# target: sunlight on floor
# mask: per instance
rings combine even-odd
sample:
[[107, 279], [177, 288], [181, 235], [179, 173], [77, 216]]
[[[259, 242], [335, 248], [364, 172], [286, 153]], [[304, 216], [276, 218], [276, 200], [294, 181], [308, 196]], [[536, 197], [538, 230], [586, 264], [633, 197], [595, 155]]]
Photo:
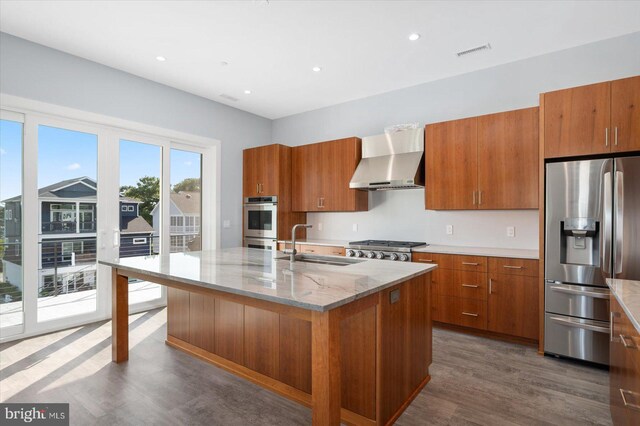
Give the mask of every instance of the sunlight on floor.
[[[0, 354], [3, 363], [0, 371], [0, 401], [4, 401], [32, 386], [36, 386], [38, 394], [69, 383], [89, 377], [111, 363], [111, 322], [109, 321], [97, 326], [93, 324], [25, 340], [16, 344], [33, 346], [27, 356], [4, 365], [6, 356], [2, 353], [11, 350], [11, 346]], [[130, 350], [164, 326], [166, 319], [166, 308], [151, 314], [146, 312], [130, 315], [129, 319], [130, 329]], [[64, 339], [72, 340], [58, 348], [49, 349]], [[6, 386], [7, 379], [14, 376], [20, 380], [11, 380], [12, 386]], [[73, 352], [73, 348], [87, 348], [81, 352]], [[88, 328], [92, 330], [85, 334], [81, 332]], [[72, 339], [74, 333], [78, 333], [78, 338]], [[22, 361], [26, 365], [19, 365]]]

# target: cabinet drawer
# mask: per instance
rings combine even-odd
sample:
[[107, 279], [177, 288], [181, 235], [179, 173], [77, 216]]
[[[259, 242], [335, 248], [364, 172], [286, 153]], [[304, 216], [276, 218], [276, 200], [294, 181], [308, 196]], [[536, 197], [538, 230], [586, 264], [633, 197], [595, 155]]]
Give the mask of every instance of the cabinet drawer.
[[500, 258], [489, 258], [489, 270], [494, 274], [500, 274], [517, 275], [537, 277], [538, 276], [539, 268], [538, 260], [532, 259], [501, 258]]
[[452, 269], [452, 256], [450, 255], [433, 253], [415, 252], [412, 255], [412, 261], [415, 262], [430, 263], [437, 264], [441, 268]]
[[464, 271], [458, 271], [454, 271], [454, 279], [453, 286], [457, 289], [459, 297], [482, 300], [487, 300], [487, 274], [482, 272]]
[[436, 269], [432, 274], [432, 282], [433, 284], [432, 291], [434, 295], [459, 297], [464, 298], [483, 300], [487, 300], [487, 275], [481, 272], [465, 271], [458, 271], [447, 269]]
[[337, 246], [333, 246], [313, 245], [301, 244], [297, 250], [301, 253], [305, 253], [323, 255], [330, 255], [345, 256], [345, 248]]
[[487, 272], [487, 258], [479, 256], [474, 256], [452, 255], [452, 269], [461, 270], [483, 272]]
[[434, 296], [435, 303], [432, 309], [432, 319], [435, 321], [486, 330], [487, 325], [486, 306], [486, 301], [448, 296]]

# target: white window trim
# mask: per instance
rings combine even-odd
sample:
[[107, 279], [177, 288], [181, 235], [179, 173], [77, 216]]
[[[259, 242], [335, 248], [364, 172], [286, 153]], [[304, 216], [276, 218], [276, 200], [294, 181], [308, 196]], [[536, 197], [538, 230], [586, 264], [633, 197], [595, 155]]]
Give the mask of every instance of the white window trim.
[[[37, 159], [38, 154], [37, 139], [37, 128], [39, 124], [98, 134], [98, 158], [114, 158], [119, 168], [119, 139], [126, 139], [143, 142], [147, 139], [163, 148], [162, 180], [170, 182], [170, 148], [202, 153], [202, 179], [203, 183], [202, 204], [202, 215], [208, 218], [202, 229], [202, 250], [220, 248], [221, 140], [190, 134], [160, 127], [6, 94], [0, 93], [2, 119], [24, 123], [23, 132], [23, 159]], [[110, 318], [111, 314], [110, 279], [109, 286], [96, 283], [105, 303], [99, 303], [97, 312], [40, 323], [37, 322], [37, 294], [23, 294], [24, 320], [18, 331], [3, 329], [0, 338], [0, 342], [27, 337]], [[37, 181], [37, 167], [23, 168], [23, 226], [41, 225]], [[23, 282], [37, 282], [39, 262], [38, 247], [38, 234], [23, 234]], [[98, 192], [105, 194], [114, 193], [114, 201], [102, 196], [97, 202], [99, 211], [108, 211], [108, 206], [118, 202], [118, 177], [106, 178], [113, 170], [113, 163], [105, 167], [104, 160], [98, 167]], [[169, 236], [170, 187], [161, 183], [163, 203], [161, 214], [161, 225], [163, 234]], [[119, 212], [111, 207], [110, 218], [98, 218], [98, 222], [119, 223]], [[103, 257], [117, 258], [119, 247], [115, 246], [101, 252]], [[110, 276], [108, 267], [98, 265], [99, 278]], [[161, 244], [161, 252], [170, 253], [169, 238], [164, 238]], [[129, 308], [132, 313], [148, 309], [149, 305], [141, 304], [140, 308]], [[98, 239], [105, 238], [109, 242], [112, 237], [110, 232], [105, 232], [110, 235], [98, 235]], [[212, 190], [204, 189], [205, 181], [213, 186]], [[100, 143], [104, 139], [112, 143]]]

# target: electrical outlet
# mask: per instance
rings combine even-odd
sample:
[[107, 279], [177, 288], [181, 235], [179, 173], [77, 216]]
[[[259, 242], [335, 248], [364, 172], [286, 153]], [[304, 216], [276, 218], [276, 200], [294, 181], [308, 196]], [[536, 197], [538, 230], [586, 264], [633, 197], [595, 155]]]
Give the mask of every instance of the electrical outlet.
[[231, 227], [231, 221], [229, 220], [223, 220], [223, 228], [228, 229]]
[[355, 232], [359, 231], [358, 230], [358, 224], [356, 223], [355, 222], [352, 226], [352, 230]]
[[453, 235], [453, 225], [446, 225], [446, 234], [449, 235]]
[[322, 223], [318, 223], [317, 225], [317, 229], [318, 231], [322, 231], [323, 229], [323, 225]]
[[515, 237], [515, 227], [511, 226], [509, 226], [505, 229], [507, 229], [507, 237]]

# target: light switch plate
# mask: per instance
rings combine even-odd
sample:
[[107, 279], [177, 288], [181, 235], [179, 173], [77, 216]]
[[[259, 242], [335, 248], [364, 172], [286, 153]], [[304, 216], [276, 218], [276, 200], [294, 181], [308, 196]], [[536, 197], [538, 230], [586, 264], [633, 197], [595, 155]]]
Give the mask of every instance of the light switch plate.
[[358, 230], [358, 225], [356, 222], [354, 225], [353, 223], [352, 230], [355, 232], [359, 231]]
[[446, 225], [446, 234], [449, 235], [453, 235], [453, 225]]
[[511, 226], [508, 226], [507, 229], [507, 237], [515, 237], [515, 227]]
[[231, 221], [229, 220], [224, 220], [223, 223], [223, 228], [228, 229], [231, 227]]
[[317, 228], [318, 231], [322, 231], [323, 229], [323, 225], [322, 223], [318, 223]]

